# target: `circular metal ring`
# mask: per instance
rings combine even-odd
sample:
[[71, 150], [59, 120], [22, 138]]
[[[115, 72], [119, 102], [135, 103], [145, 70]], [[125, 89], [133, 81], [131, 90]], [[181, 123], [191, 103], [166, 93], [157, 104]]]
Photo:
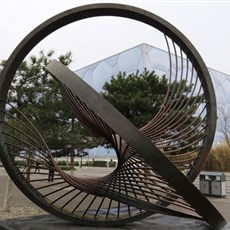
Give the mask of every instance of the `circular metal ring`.
[[[196, 149], [196, 157], [193, 159], [194, 163], [193, 168], [188, 172], [187, 177], [192, 181], [196, 178], [203, 166], [207, 158], [214, 137], [216, 122], [216, 107], [215, 96], [208, 70], [199, 54], [194, 47], [182, 33], [169, 23], [156, 15], [147, 11], [134, 7], [118, 4], [93, 4], [74, 8], [61, 13], [49, 19], [40, 25], [24, 38], [10, 56], [1, 74], [0, 83], [0, 92], [3, 103], [0, 104], [1, 111], [5, 111], [7, 95], [10, 86], [16, 71], [23, 60], [32, 49], [37, 44], [48, 35], [60, 28], [74, 22], [88, 18], [100, 16], [115, 16], [133, 19], [151, 26], [162, 32], [166, 38], [167, 43], [171, 38], [173, 46], [179, 47], [179, 52], [182, 56], [181, 61], [185, 56], [188, 61], [187, 70], [191, 67], [192, 76], [196, 76], [195, 81], [200, 80], [198, 85], [202, 90], [202, 100], [199, 104], [202, 111], [206, 111], [202, 119], [204, 126], [202, 129], [203, 136], [199, 141], [201, 147]], [[145, 161], [149, 160], [148, 165], [158, 168], [154, 172], [155, 180], [158, 173], [162, 181], [169, 180], [169, 186], [165, 190], [173, 192], [171, 197], [168, 195], [154, 206], [137, 199], [134, 203], [130, 202], [134, 197], [127, 199], [121, 196], [117, 201], [117, 205], [120, 206], [120, 201], [127, 205], [125, 215], [121, 215], [121, 209], [119, 209], [120, 216], [116, 215], [112, 217], [101, 220], [93, 215], [86, 218], [84, 210], [80, 210], [82, 214], [79, 218], [79, 213], [69, 212], [54, 205], [55, 200], [50, 201], [47, 196], [37, 191], [29, 181], [25, 179], [17, 168], [12, 163], [12, 159], [9, 155], [5, 144], [6, 142], [5, 138], [1, 138], [1, 158], [4, 165], [9, 174], [16, 184], [31, 200], [44, 209], [54, 214], [77, 223], [89, 225], [120, 225], [124, 223], [142, 218], [151, 214], [156, 210], [161, 213], [169, 213], [184, 216], [174, 211], [164, 209], [165, 204], [169, 204], [170, 199], [175, 201], [184, 198], [189, 203], [188, 208], [194, 209], [190, 205], [195, 206], [195, 210], [209, 223], [214, 226], [222, 226], [224, 222], [221, 216], [201, 195], [197, 194], [195, 189], [178, 170], [177, 180], [173, 179], [173, 175], [168, 174], [177, 171], [175, 166], [170, 166], [170, 161], [160, 157], [161, 152], [158, 148], [153, 146], [149, 147], [149, 151], [156, 154], [157, 159], [154, 160], [146, 153], [142, 155]], [[163, 116], [164, 112], [160, 113], [153, 119], [152, 124], [159, 123], [160, 117], [162, 122], [161, 128], [165, 127]], [[155, 136], [148, 131], [154, 126], [147, 125], [140, 130], [146, 136]], [[139, 211], [135, 210], [138, 214], [125, 216], [130, 212], [129, 208], [132, 204], [136, 204], [132, 207], [140, 207]], [[162, 164], [163, 168], [166, 164], [170, 168], [169, 172], [158, 167], [156, 161], [158, 159]], [[69, 178], [55, 165], [49, 167], [54, 167], [61, 177]], [[189, 198], [190, 194], [182, 190], [187, 188], [192, 189], [194, 198]], [[5, 112], [0, 113], [0, 119], [5, 125]], [[182, 197], [178, 196], [177, 199], [171, 199], [179, 194], [177, 194], [178, 189], [182, 193]], [[171, 161], [176, 164], [175, 156], [168, 156]], [[171, 56], [177, 54], [176, 47], [168, 59], [172, 60]], [[179, 178], [185, 183], [181, 190]], [[84, 191], [86, 194], [81, 201], [82, 203], [87, 197], [88, 191]], [[174, 107], [169, 105], [169, 101], [164, 101], [168, 108]], [[91, 192], [96, 197], [103, 194]], [[144, 185], [143, 190], [145, 190], [146, 182], [140, 181]], [[205, 213], [208, 207], [211, 211], [207, 214]], [[166, 151], [166, 156], [168, 152], [173, 155], [173, 151]], [[1, 133], [4, 133], [4, 128], [1, 126]], [[143, 137], [143, 143], [149, 143]], [[173, 89], [174, 95], [177, 95], [175, 89]], [[148, 193], [154, 188], [148, 188]], [[210, 213], [215, 213], [215, 219]], [[202, 199], [203, 207], [199, 204]], [[107, 203], [107, 210], [111, 206]], [[172, 94], [167, 99], [172, 99]], [[147, 194], [144, 199], [149, 199]], [[165, 110], [169, 116], [169, 110]], [[108, 193], [113, 199], [112, 193]], [[176, 135], [171, 134], [170, 138]], [[138, 133], [137, 138], [141, 138]], [[135, 151], [138, 146], [135, 145]], [[143, 187], [138, 185], [139, 189]], [[172, 186], [175, 191], [169, 187]], [[131, 187], [134, 185], [130, 182]], [[162, 196], [158, 194], [158, 198]], [[108, 123], [109, 127], [112, 124]], [[106, 201], [111, 203], [111, 200]], [[160, 206], [161, 202], [164, 205]], [[180, 204], [182, 206], [186, 204]]]

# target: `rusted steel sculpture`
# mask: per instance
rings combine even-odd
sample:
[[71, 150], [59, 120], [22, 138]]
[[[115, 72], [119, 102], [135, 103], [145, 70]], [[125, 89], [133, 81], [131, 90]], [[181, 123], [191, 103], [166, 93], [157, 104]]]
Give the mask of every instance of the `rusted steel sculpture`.
[[[208, 71], [198, 52], [183, 34], [170, 24], [161, 18], [147, 11], [131, 6], [116, 4], [93, 4], [75, 8], [57, 15], [51, 18], [33, 30], [18, 46], [10, 56], [1, 74], [0, 81], [1, 108], [0, 106], [1, 159], [7, 171], [15, 183], [25, 195], [40, 207], [53, 214], [79, 224], [97, 226], [121, 225], [133, 221], [158, 213], [204, 220], [215, 229], [221, 229], [226, 223], [222, 216], [192, 183], [201, 170], [207, 158], [213, 140], [216, 123], [216, 105], [214, 92]], [[23, 121], [7, 113], [7, 107], [12, 105], [7, 102], [7, 92], [17, 69], [30, 50], [40, 41], [54, 31], [70, 23], [95, 16], [117, 16], [132, 19], [149, 25], [163, 33], [168, 48], [169, 60], [168, 90], [160, 110], [155, 117], [139, 130], [107, 101], [74, 73], [64, 66], [56, 61], [52, 61], [47, 67], [48, 72], [58, 81], [66, 99], [79, 120], [87, 128], [96, 135], [105, 137], [114, 148], [117, 154], [118, 164], [114, 171], [104, 177], [92, 178], [83, 178], [70, 175], [60, 169], [53, 158], [48, 147], [42, 137], [32, 123], [15, 107], [15, 112], [23, 117]], [[22, 170], [40, 160], [40, 171]], [[47, 183], [47, 177], [52, 170], [55, 175], [53, 183]], [[18, 156], [19, 150], [25, 150], [24, 146], [28, 146], [26, 156]], [[183, 173], [185, 164], [192, 164], [187, 173]], [[14, 119], [14, 123], [8, 123], [8, 118]]]

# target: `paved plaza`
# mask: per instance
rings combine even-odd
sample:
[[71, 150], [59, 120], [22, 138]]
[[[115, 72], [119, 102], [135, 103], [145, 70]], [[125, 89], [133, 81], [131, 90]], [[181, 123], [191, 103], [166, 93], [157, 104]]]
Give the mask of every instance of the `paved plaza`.
[[[0, 229], [19, 230], [27, 230], [31, 229], [38, 230], [53, 230], [51, 229], [59, 230], [63, 229], [68, 230], [72, 230], [77, 228], [76, 225], [51, 215], [44, 212], [40, 215], [26, 216], [15, 215], [7, 219], [0, 220]], [[116, 229], [117, 230], [132, 230], [147, 229], [164, 230], [168, 229], [177, 230], [192, 230], [205, 229], [210, 230], [209, 226], [204, 222], [200, 221], [182, 218], [167, 216], [159, 214], [156, 214], [140, 221], [138, 221], [118, 228], [109, 227], [110, 230]], [[230, 194], [228, 193], [226, 197], [208, 197], [208, 198], [220, 212], [225, 218], [228, 222], [228, 226], [225, 226], [224, 230], [230, 230]], [[10, 201], [10, 207], [32, 207], [37, 210], [43, 212], [27, 198], [24, 195], [21, 191], [19, 191], [15, 185], [12, 185], [12, 189]], [[75, 173], [82, 176], [100, 176], [106, 174], [113, 169], [109, 168], [92, 168], [85, 167], [81, 169], [76, 169]], [[5, 194], [5, 188], [7, 183], [8, 177], [4, 169], [0, 166], [0, 202], [2, 207]], [[78, 230], [87, 230], [96, 229], [94, 227], [77, 226]], [[108, 229], [108, 227], [100, 227], [101, 230]], [[200, 184], [196, 179], [195, 184]], [[230, 181], [227, 181], [229, 186]], [[226, 177], [229, 178], [230, 174]]]

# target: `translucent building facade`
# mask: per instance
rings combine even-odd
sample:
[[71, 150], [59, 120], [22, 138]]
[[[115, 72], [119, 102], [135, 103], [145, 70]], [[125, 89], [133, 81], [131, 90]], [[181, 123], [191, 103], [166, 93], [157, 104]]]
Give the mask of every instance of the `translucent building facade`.
[[[96, 90], [100, 92], [105, 82], [110, 80], [111, 76], [116, 76], [120, 72], [126, 72], [127, 74], [134, 73], [137, 71], [142, 72], [145, 68], [149, 70], [154, 70], [159, 76], [164, 75], [169, 75], [169, 65], [169, 56], [168, 52], [146, 44], [141, 44], [137, 46], [129, 49], [122, 52], [109, 57], [90, 65], [80, 69], [75, 72]], [[208, 68], [210, 73], [213, 84], [215, 91], [217, 103], [218, 118], [217, 123], [217, 129], [215, 137], [214, 144], [218, 144], [223, 138], [223, 134], [218, 129], [223, 125], [221, 117], [221, 114], [230, 114], [229, 105], [230, 107], [230, 95], [229, 91], [230, 87], [230, 76], [210, 68]], [[171, 63], [172, 68], [171, 71], [176, 71], [174, 67], [176, 63]], [[177, 72], [178, 70], [178, 62], [177, 64]]]

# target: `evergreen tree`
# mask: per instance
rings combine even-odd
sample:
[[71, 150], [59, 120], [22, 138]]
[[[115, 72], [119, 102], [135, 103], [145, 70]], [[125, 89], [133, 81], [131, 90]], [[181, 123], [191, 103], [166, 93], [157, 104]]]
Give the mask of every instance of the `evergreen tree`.
[[[141, 73], [137, 72], [128, 75], [124, 72], [120, 72], [117, 76], [113, 76], [110, 81], [105, 83], [103, 87], [102, 96], [112, 104], [128, 119], [138, 128], [142, 127], [150, 121], [159, 111], [164, 103], [171, 109], [164, 112], [164, 115], [169, 121], [174, 119], [172, 126], [174, 133], [174, 137], [181, 132], [179, 131], [185, 129], [189, 137], [183, 134], [183, 141], [182, 136], [178, 142], [164, 148], [165, 151], [168, 151], [180, 148], [186, 146], [183, 150], [183, 153], [191, 151], [197, 148], [199, 136], [201, 137], [204, 133], [194, 134], [197, 132], [196, 125], [201, 123], [201, 118], [194, 116], [194, 111], [196, 111], [198, 104], [201, 103], [203, 95], [193, 97], [188, 94], [193, 90], [193, 85], [188, 85], [186, 80], [183, 79], [169, 83], [166, 75], [158, 76], [155, 72], [146, 69]], [[189, 145], [188, 140], [191, 144], [194, 140], [194, 146]], [[180, 154], [173, 150], [171, 154]], [[170, 95], [165, 102], [166, 94]], [[183, 117], [183, 122], [177, 118]], [[167, 135], [165, 133], [163, 138], [167, 139]], [[172, 133], [169, 133], [169, 139]]]
[[[42, 51], [37, 56], [33, 55], [24, 60], [17, 71], [11, 85], [11, 87], [8, 93], [8, 101], [26, 115], [33, 123], [45, 140], [50, 149], [62, 149], [69, 145], [70, 145], [74, 148], [85, 148], [89, 140], [93, 143], [92, 138], [84, 131], [76, 118], [65, 102], [60, 89], [56, 80], [46, 72], [45, 68], [49, 62], [53, 59], [54, 51], [50, 50], [47, 54]], [[72, 62], [72, 56], [71, 52], [67, 52], [66, 54], [62, 55], [58, 58], [60, 62], [67, 66]], [[17, 111], [15, 115], [19, 119], [23, 119]], [[15, 113], [15, 110], [9, 108], [9, 113]], [[2, 60], [1, 66], [2, 68], [6, 62]]]
[[168, 86], [167, 80], [165, 76], [160, 77], [156, 75], [154, 71], [151, 72], [146, 69], [144, 69], [143, 73], [139, 74], [139, 72], [133, 73], [128, 75], [124, 72], [112, 77], [110, 82], [106, 82], [103, 87], [102, 95], [106, 99], [112, 104], [127, 118], [134, 124], [139, 128], [141, 127], [157, 114], [164, 99]]

